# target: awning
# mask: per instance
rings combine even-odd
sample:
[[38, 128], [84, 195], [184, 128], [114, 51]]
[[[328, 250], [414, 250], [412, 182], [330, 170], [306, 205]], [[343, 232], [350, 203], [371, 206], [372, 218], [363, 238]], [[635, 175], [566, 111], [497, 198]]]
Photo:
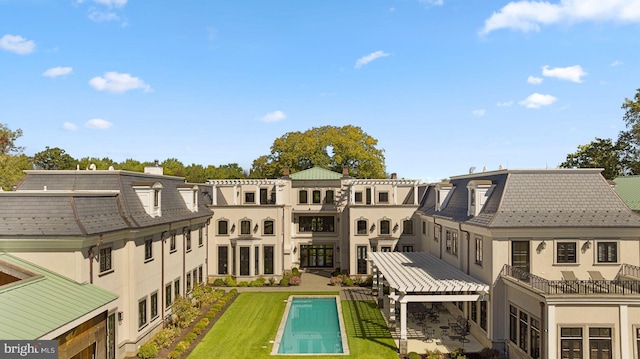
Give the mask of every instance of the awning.
[[369, 252], [368, 257], [378, 269], [392, 288], [402, 293], [410, 293], [414, 294], [425, 293], [464, 292], [489, 292], [489, 285], [485, 284], [435, 256], [425, 252]]

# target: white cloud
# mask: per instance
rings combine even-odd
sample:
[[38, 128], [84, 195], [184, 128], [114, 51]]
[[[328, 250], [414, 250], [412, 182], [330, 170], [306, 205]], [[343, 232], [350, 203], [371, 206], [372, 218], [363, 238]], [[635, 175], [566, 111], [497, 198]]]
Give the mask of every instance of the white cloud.
[[72, 68], [70, 67], [62, 67], [58, 66], [58, 67], [47, 69], [42, 75], [47, 77], [54, 78], [60, 76], [64, 76], [72, 73]]
[[111, 7], [121, 7], [125, 6], [128, 0], [94, 0], [94, 2]]
[[383, 51], [376, 51], [360, 58], [356, 61], [355, 68], [358, 69], [367, 64], [379, 58], [390, 56], [390, 54]]
[[286, 119], [287, 115], [282, 111], [281, 110], [277, 110], [272, 112], [268, 113], [261, 118], [262, 121], [267, 122], [275, 122], [280, 121]]
[[527, 80], [528, 83], [531, 84], [537, 85], [542, 83], [543, 81], [543, 79], [539, 77], [531, 76], [529, 76]]
[[110, 128], [113, 124], [110, 122], [103, 119], [91, 119], [85, 123], [85, 127], [93, 129], [98, 129], [102, 130]]
[[77, 130], [77, 125], [74, 124], [69, 122], [64, 122], [63, 127], [65, 129], [70, 131], [74, 131]]
[[21, 36], [15, 35], [5, 34], [0, 40], [0, 48], [10, 52], [23, 55], [28, 54], [34, 51], [36, 46], [34, 41], [30, 40], [27, 40]]
[[549, 66], [542, 66], [542, 72], [543, 76], [549, 77], [553, 77], [578, 83], [582, 83], [582, 77], [588, 75], [579, 64], [574, 66], [567, 67], [561, 68], [549, 68]]
[[485, 115], [486, 114], [486, 110], [484, 109], [477, 109], [472, 111], [472, 114], [477, 117], [481, 117]]
[[505, 102], [498, 102], [497, 105], [499, 107], [508, 107], [513, 105], [513, 101], [507, 101]]
[[540, 26], [563, 22], [570, 23], [589, 21], [639, 22], [640, 18], [640, 3], [636, 0], [562, 0], [558, 3], [554, 4], [544, 1], [521, 0], [510, 2], [486, 20], [480, 34], [485, 35], [495, 30], [506, 28], [524, 31], [540, 31]]
[[544, 106], [548, 106], [552, 104], [557, 101], [557, 98], [551, 95], [541, 94], [537, 93], [533, 93], [525, 99], [519, 102], [519, 104], [528, 108], [539, 108]]
[[619, 66], [623, 64], [624, 63], [618, 60], [616, 60], [610, 64], [612, 65], [610, 66], [614, 67]]
[[107, 91], [115, 93], [120, 93], [136, 89], [141, 89], [147, 92], [152, 90], [151, 87], [142, 80], [140, 78], [134, 77], [127, 73], [108, 72], [102, 77], [98, 76], [91, 79], [89, 83], [94, 89], [101, 91]]
[[104, 12], [96, 10], [91, 10], [93, 11], [90, 11], [88, 16], [92, 21], [96, 22], [117, 21], [121, 18], [117, 14], [110, 12]]

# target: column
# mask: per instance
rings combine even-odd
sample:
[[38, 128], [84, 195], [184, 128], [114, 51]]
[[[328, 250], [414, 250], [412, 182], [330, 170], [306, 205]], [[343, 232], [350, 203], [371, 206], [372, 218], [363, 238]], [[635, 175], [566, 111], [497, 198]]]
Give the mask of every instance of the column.
[[212, 205], [214, 205], [214, 206], [218, 204], [217, 201], [217, 186], [214, 184], [212, 187]]
[[395, 308], [397, 296], [395, 294], [395, 289], [391, 287], [389, 296], [389, 324], [390, 330], [395, 330], [396, 328], [396, 315]]
[[558, 353], [558, 347], [557, 349], [558, 339], [555, 316], [555, 305], [547, 305], [547, 340], [548, 350], [546, 351], [547, 357], [555, 357]]
[[372, 276], [373, 280], [372, 285], [372, 294], [373, 296], [377, 296], [378, 286], [378, 273], [377, 268], [374, 264], [372, 267]]
[[400, 300], [400, 333], [399, 348], [400, 356], [406, 356], [408, 351], [407, 328], [407, 306], [406, 299], [402, 298]]
[[384, 293], [383, 289], [384, 277], [378, 270], [378, 294], [377, 298], [378, 304], [378, 308], [383, 308], [384, 306]]
[[630, 343], [630, 338], [631, 334], [629, 331], [628, 305], [620, 305], [619, 311], [620, 319], [620, 353], [629, 353], [632, 349]]

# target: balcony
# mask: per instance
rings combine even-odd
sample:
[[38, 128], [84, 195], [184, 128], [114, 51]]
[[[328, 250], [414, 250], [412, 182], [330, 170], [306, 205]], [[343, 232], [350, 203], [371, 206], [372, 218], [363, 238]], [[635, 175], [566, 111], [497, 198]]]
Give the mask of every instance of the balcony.
[[501, 272], [501, 277], [534, 290], [543, 295], [598, 295], [640, 295], [640, 267], [623, 264], [614, 280], [549, 280], [507, 265], [504, 266]]

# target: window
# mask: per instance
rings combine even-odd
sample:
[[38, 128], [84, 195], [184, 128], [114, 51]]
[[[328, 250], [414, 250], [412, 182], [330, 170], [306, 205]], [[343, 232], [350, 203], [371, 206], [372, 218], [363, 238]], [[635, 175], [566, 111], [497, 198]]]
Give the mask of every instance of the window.
[[228, 221], [226, 220], [222, 220], [218, 221], [218, 234], [221, 235], [227, 235], [228, 233]]
[[185, 235], [186, 239], [186, 251], [190, 251], [191, 249], [191, 231], [189, 230], [187, 230], [184, 235]]
[[197, 270], [195, 267], [192, 272], [193, 284], [193, 288], [195, 289], [197, 282], [198, 284], [197, 277]]
[[480, 266], [482, 266], [483, 260], [483, 237], [481, 236], [475, 236], [475, 263]]
[[599, 359], [612, 359], [612, 334], [611, 328], [589, 328], [589, 344], [590, 358]]
[[470, 206], [473, 207], [475, 206], [476, 195], [475, 194], [475, 189], [470, 189], [469, 195], [470, 197]]
[[487, 302], [485, 301], [481, 301], [480, 304], [480, 326], [483, 330], [487, 331]]
[[597, 242], [597, 263], [617, 263], [617, 242]]
[[185, 293], [187, 293], [191, 292], [191, 288], [192, 280], [191, 273], [187, 273], [186, 276], [186, 286]]
[[332, 190], [327, 190], [325, 194], [325, 203], [328, 204], [333, 204], [334, 202], [334, 191]]
[[198, 281], [199, 283], [203, 283], [203, 267], [202, 265], [198, 267]]
[[357, 223], [357, 234], [360, 235], [366, 235], [367, 233], [367, 221], [365, 220], [358, 220]]
[[526, 352], [528, 349], [528, 316], [529, 315], [524, 312], [520, 311], [520, 319], [519, 342], [519, 347]]
[[268, 204], [268, 189], [266, 188], [260, 188], [260, 204]]
[[299, 232], [335, 232], [334, 222], [335, 224], [335, 217], [331, 216], [300, 216], [299, 219]]
[[386, 235], [390, 234], [390, 221], [388, 220], [381, 220], [380, 223], [380, 234], [385, 235], [386, 233]]
[[219, 246], [218, 249], [218, 274], [228, 274], [228, 247], [226, 246]]
[[403, 234], [408, 235], [412, 235], [414, 234], [413, 225], [413, 221], [411, 220], [404, 220], [403, 223]]
[[457, 256], [458, 252], [458, 233], [457, 231], [453, 231], [452, 234], [452, 255], [453, 255]]
[[143, 327], [147, 322], [147, 299], [146, 296], [143, 300], [139, 301], [138, 314], [138, 324], [139, 328]]
[[145, 260], [149, 260], [153, 258], [153, 248], [152, 243], [153, 245], [152, 239], [148, 239], [146, 240], [145, 241]]
[[171, 305], [172, 301], [172, 287], [171, 283], [170, 283], [165, 286], [165, 305], [167, 308]]
[[155, 191], [154, 189], [154, 207], [159, 207], [160, 203], [160, 190], [156, 189]]
[[306, 190], [300, 190], [299, 193], [299, 202], [300, 204], [304, 204], [308, 203], [308, 191]]
[[434, 241], [438, 242], [440, 240], [441, 232], [441, 226], [439, 225], [435, 225], [434, 228]]
[[180, 279], [176, 279], [174, 282], [174, 295], [176, 299], [180, 296]]
[[200, 227], [198, 230], [198, 243], [199, 247], [203, 246], [203, 227]]
[[176, 251], [176, 234], [174, 233], [172, 233], [170, 237], [170, 252]]
[[540, 321], [531, 317], [530, 334], [531, 332], [530, 341], [530, 349], [529, 353], [532, 358], [536, 359], [540, 359], [540, 338], [541, 340], [540, 331]]
[[272, 220], [265, 220], [263, 223], [263, 230], [265, 235], [273, 235], [274, 233], [274, 221]]
[[371, 188], [366, 188], [365, 192], [366, 198], [366, 204], [371, 204], [372, 200], [372, 192]]
[[251, 227], [251, 221], [249, 220], [242, 220], [240, 224], [241, 230], [240, 234], [243, 235], [250, 235]]
[[448, 230], [446, 230], [445, 233], [445, 249], [447, 253], [452, 253], [452, 244], [453, 240], [452, 231]]
[[387, 192], [379, 192], [378, 195], [378, 202], [381, 203], [388, 203], [389, 201], [389, 193]]
[[583, 359], [582, 350], [582, 328], [561, 328], [560, 338], [561, 350], [561, 359]]
[[355, 192], [354, 197], [355, 204], [356, 203], [362, 203], [363, 201], [363, 194], [360, 190], [360, 192]]
[[518, 334], [518, 312], [517, 308], [511, 305], [510, 305], [509, 309], [510, 313], [509, 318], [509, 340], [515, 344], [517, 344]]
[[478, 317], [477, 302], [469, 302], [470, 308], [471, 320], [476, 323], [478, 322]]
[[414, 252], [414, 248], [413, 245], [406, 245], [402, 247], [402, 251], [405, 252]]
[[424, 221], [422, 221], [422, 234], [426, 234], [426, 222]]
[[255, 192], [245, 192], [245, 203], [255, 203]]
[[381, 248], [381, 252], [391, 252], [391, 247], [389, 246], [382, 246]]
[[640, 328], [636, 328], [635, 333], [636, 331], [636, 342], [637, 358], [640, 358]]
[[557, 242], [557, 263], [576, 263], [576, 246], [577, 246], [576, 242]]
[[260, 258], [259, 251], [259, 246], [255, 246], [254, 249], [254, 275], [258, 275], [259, 271], [259, 256]]
[[158, 293], [156, 292], [151, 295], [150, 303], [151, 307], [150, 306], [151, 314], [151, 320], [155, 319], [158, 315]]
[[249, 247], [243, 246], [245, 247], [240, 247], [240, 275], [242, 276], [246, 276], [250, 275], [249, 271], [250, 265], [250, 247]]
[[111, 247], [107, 247], [105, 248], [101, 248], [99, 252], [100, 272], [104, 272], [112, 269], [112, 249]]
[[321, 203], [321, 191], [319, 190], [314, 190], [312, 193], [312, 201], [314, 204], [318, 204]]
[[264, 274], [274, 274], [274, 246], [265, 246], [263, 250], [264, 259], [263, 262], [264, 270]]
[[357, 274], [367, 274], [367, 246], [358, 246], [356, 247], [357, 257]]

